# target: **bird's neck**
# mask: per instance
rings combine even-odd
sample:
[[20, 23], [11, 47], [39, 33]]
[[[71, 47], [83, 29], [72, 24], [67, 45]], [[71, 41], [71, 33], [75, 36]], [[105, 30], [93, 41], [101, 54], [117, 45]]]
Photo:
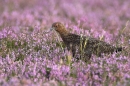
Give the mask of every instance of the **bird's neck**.
[[66, 36], [70, 33], [64, 28], [63, 28], [59, 30], [58, 31], [58, 32], [62, 38], [65, 36]]

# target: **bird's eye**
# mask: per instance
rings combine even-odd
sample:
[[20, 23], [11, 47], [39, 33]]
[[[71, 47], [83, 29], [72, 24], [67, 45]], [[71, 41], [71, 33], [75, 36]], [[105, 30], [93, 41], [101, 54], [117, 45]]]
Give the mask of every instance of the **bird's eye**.
[[58, 24], [56, 24], [55, 27], [58, 27]]

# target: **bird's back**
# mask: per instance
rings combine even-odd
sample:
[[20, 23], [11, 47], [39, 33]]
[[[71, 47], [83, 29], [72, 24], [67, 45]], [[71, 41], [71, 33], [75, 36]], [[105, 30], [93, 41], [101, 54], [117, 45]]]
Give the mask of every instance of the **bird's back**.
[[113, 53], [114, 51], [118, 51], [116, 50], [120, 48], [116, 48], [116, 47], [109, 44], [103, 41], [99, 40], [95, 38], [83, 36], [78, 35], [70, 33], [71, 34], [69, 34], [66, 36], [62, 38], [66, 45], [67, 44], [71, 44], [75, 46], [78, 46], [81, 50], [81, 45], [82, 47], [82, 48], [84, 51], [85, 52], [90, 51], [91, 53], [92, 55], [92, 53], [99, 56], [102, 54], [100, 53]]

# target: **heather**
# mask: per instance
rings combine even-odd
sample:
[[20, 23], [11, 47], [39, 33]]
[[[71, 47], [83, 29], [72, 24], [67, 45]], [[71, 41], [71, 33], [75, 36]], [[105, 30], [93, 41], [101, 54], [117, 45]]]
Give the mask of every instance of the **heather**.
[[[130, 0], [29, 0], [1, 0], [0, 3], [0, 85], [3, 86], [129, 86], [130, 84], [130, 58], [129, 60], [130, 54], [130, 24], [129, 19], [130, 21]], [[121, 52], [108, 55], [103, 55], [103, 57], [98, 57], [94, 55], [92, 57], [86, 64], [83, 60], [76, 61], [67, 50], [60, 37], [55, 31], [49, 32], [51, 33], [46, 33], [53, 23], [58, 21], [61, 22], [67, 27], [69, 32], [75, 33], [80, 35], [91, 36], [112, 44], [112, 45], [117, 46], [123, 46], [124, 50]]]

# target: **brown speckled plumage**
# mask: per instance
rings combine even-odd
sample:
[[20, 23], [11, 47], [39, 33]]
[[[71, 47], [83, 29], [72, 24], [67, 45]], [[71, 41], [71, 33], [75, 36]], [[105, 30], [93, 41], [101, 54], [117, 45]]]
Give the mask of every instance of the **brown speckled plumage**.
[[90, 59], [92, 54], [94, 54], [98, 56], [101, 56], [102, 53], [111, 53], [115, 52], [122, 51], [122, 48], [120, 47], [116, 47], [109, 44], [103, 41], [99, 40], [98, 39], [84, 36], [80, 37], [82, 36], [74, 34], [68, 32], [63, 24], [59, 22], [54, 23], [52, 24], [52, 28], [56, 30], [60, 35], [63, 41], [67, 47], [67, 49], [72, 51], [73, 56], [75, 56], [76, 49], [79, 48], [77, 49], [81, 52], [80, 53], [82, 52], [83, 57], [87, 59], [86, 60]]

